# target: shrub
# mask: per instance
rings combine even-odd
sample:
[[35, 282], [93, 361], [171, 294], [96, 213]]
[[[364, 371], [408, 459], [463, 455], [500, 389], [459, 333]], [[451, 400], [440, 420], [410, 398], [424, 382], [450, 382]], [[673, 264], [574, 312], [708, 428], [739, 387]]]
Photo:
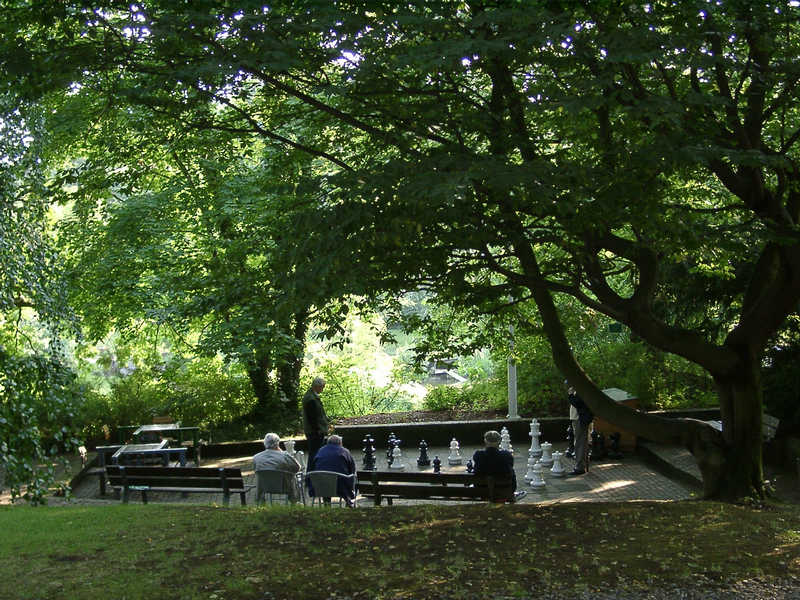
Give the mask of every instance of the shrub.
[[423, 399], [423, 407], [427, 410], [437, 411], [450, 410], [474, 410], [481, 411], [502, 409], [506, 403], [506, 399], [498, 394], [496, 386], [489, 382], [482, 382], [474, 384], [439, 386], [431, 388]]

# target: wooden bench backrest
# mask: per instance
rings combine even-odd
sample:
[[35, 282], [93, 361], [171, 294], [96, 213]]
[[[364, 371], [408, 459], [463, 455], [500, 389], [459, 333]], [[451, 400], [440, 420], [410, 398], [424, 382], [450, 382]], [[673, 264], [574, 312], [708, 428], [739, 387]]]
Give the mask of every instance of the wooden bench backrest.
[[[374, 481], [383, 482], [427, 483], [434, 484], [455, 485], [462, 484], [485, 485], [489, 479], [485, 476], [481, 476], [468, 473], [458, 473], [444, 472], [436, 474], [431, 472], [380, 471], [358, 470], [357, 475], [360, 482]], [[511, 482], [511, 476], [503, 477], [493, 476], [494, 481], [498, 484]]]
[[152, 421], [153, 424], [171, 424], [175, 422], [170, 416], [166, 415], [160, 416], [153, 416]]
[[232, 492], [240, 491], [245, 489], [244, 479], [239, 468], [188, 467], [160, 467], [132, 466], [124, 467], [116, 465], [108, 465], [105, 470], [111, 487], [134, 486], [196, 488], [216, 488], [222, 490], [227, 486], [228, 490]]
[[446, 473], [390, 471], [362, 471], [357, 472], [360, 492], [365, 495], [396, 496], [410, 498], [427, 498], [431, 497], [452, 498], [508, 498], [512, 496], [512, 479], [510, 475], [498, 477], [482, 476], [466, 473]]

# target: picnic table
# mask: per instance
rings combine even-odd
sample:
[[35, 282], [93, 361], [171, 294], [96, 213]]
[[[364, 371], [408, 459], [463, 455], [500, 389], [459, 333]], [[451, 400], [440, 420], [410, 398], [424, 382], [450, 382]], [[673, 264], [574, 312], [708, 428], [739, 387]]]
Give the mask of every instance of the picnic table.
[[186, 453], [187, 449], [183, 446], [175, 448], [168, 448], [168, 440], [162, 440], [156, 443], [132, 444], [126, 444], [120, 447], [112, 456], [112, 460], [113, 464], [125, 463], [130, 461], [134, 463], [140, 463], [144, 461], [148, 458], [156, 457], [160, 458], [161, 462], [164, 466], [169, 465], [171, 455], [177, 455], [179, 463], [182, 467], [186, 465]]
[[179, 445], [184, 446], [184, 436], [191, 436], [191, 445], [194, 449], [196, 466], [200, 466], [199, 426], [183, 426], [178, 422], [173, 423], [158, 423], [141, 425], [133, 431], [133, 438], [138, 441], [143, 441], [155, 437], [160, 438], [169, 434], [177, 434], [177, 440]]

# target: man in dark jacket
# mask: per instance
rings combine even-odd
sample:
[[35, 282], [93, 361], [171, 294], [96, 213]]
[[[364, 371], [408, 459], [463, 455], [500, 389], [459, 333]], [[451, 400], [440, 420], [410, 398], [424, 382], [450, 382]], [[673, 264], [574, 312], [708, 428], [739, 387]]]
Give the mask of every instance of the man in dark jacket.
[[593, 413], [576, 392], [575, 389], [566, 382], [568, 387], [568, 397], [570, 405], [576, 408], [578, 415], [576, 432], [574, 432], [575, 458], [575, 469], [569, 474], [574, 476], [581, 475], [588, 471], [588, 443], [589, 427], [593, 420]]
[[330, 423], [321, 401], [320, 396], [325, 386], [325, 380], [321, 377], [315, 377], [311, 386], [304, 396], [302, 401], [303, 419], [303, 427], [308, 446], [307, 450], [308, 452], [307, 460], [310, 465], [316, 453], [324, 443], [324, 439], [328, 432]]
[[[330, 435], [325, 445], [321, 447], [309, 464], [308, 471], [327, 471], [350, 475], [356, 473], [356, 464], [349, 450], [342, 446], [342, 438], [337, 435]], [[348, 506], [352, 506], [355, 496], [355, 492], [352, 479], [338, 478], [337, 485], [337, 495], [345, 500]], [[310, 495], [314, 496], [313, 487], [309, 484]], [[330, 498], [323, 498], [326, 503], [330, 503]]]
[[517, 483], [513, 463], [513, 457], [509, 451], [499, 449], [501, 438], [500, 433], [494, 430], [489, 430], [484, 435], [485, 449], [477, 450], [474, 454], [472, 460], [474, 467], [474, 473], [477, 475], [505, 475], [510, 474], [512, 477], [512, 490], [514, 493], [513, 498], [510, 499], [512, 502], [523, 497], [527, 493], [524, 491], [516, 492]]

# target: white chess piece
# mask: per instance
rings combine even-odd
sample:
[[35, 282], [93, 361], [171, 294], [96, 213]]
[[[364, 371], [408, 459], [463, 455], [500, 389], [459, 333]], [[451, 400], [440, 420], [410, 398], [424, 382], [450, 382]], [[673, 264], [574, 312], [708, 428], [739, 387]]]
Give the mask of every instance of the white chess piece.
[[542, 455], [540, 460], [543, 467], [551, 467], [553, 463], [552, 450], [552, 444], [548, 442], [541, 443]]
[[295, 440], [286, 440], [285, 439], [284, 444], [286, 451], [289, 455], [294, 457], [295, 455]]
[[462, 458], [460, 452], [460, 447], [458, 441], [454, 437], [450, 443], [450, 453], [448, 457], [448, 465], [460, 465], [462, 462]]
[[303, 469], [306, 467], [305, 456], [303, 451], [297, 451], [294, 457]]
[[402, 452], [399, 446], [396, 444], [392, 451], [392, 462], [389, 466], [390, 469], [397, 470], [401, 470], [405, 469], [405, 465], [403, 461], [403, 457]]
[[513, 454], [513, 448], [510, 442], [510, 434], [507, 428], [504, 426], [500, 432], [501, 436], [500, 449], [505, 450], [512, 454]]
[[550, 471], [551, 475], [555, 477], [564, 477], [566, 472], [564, 467], [563, 460], [563, 453], [558, 451], [552, 452], [553, 465]]
[[535, 418], [531, 420], [529, 436], [533, 439], [531, 445], [529, 452], [529, 457], [536, 458], [540, 458], [542, 455], [542, 451], [539, 443], [540, 429], [539, 422]]
[[540, 461], [536, 461], [533, 468], [533, 476], [530, 482], [530, 486], [534, 488], [542, 488], [546, 486], [546, 483], [542, 476], [543, 468]]
[[533, 467], [536, 463], [537, 459], [533, 457], [529, 457], [527, 463], [527, 471], [523, 479], [528, 483], [530, 483], [534, 477]]

